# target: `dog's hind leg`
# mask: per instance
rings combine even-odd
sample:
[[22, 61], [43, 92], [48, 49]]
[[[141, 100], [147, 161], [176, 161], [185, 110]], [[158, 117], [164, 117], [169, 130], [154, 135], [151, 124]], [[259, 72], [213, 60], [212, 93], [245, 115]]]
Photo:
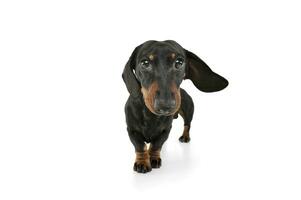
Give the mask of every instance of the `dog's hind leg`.
[[190, 141], [190, 134], [189, 134], [191, 123], [193, 117], [194, 109], [194, 105], [192, 99], [188, 94], [186, 91], [181, 88], [181, 106], [178, 113], [181, 115], [184, 120], [184, 130], [182, 135], [179, 139], [180, 142], [187, 143]]

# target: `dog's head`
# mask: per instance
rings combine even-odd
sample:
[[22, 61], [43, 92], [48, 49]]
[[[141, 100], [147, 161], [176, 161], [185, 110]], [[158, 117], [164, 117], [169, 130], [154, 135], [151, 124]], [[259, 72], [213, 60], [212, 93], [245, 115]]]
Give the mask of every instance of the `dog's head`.
[[187, 51], [174, 41], [168, 40], [166, 41], [148, 41], [135, 48], [126, 65], [122, 75], [124, 81], [130, 94], [134, 97], [138, 97], [142, 95], [146, 106], [153, 113], [157, 115], [171, 115], [178, 111], [181, 103], [180, 86], [183, 79], [190, 79], [198, 89], [204, 92], [213, 92], [221, 90], [228, 86], [228, 82], [226, 79], [212, 71], [201, 59], [191, 52]]

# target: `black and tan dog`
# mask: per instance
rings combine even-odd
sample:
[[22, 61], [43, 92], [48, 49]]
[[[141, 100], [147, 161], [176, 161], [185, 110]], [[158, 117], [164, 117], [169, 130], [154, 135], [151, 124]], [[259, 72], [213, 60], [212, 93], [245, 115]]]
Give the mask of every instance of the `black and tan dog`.
[[[168, 40], [163, 42], [155, 41], [148, 41], [135, 48], [127, 63], [123, 72], [122, 76], [130, 95], [125, 106], [127, 129], [130, 139], [135, 148], [136, 154], [136, 160], [134, 164], [134, 170], [140, 173], [150, 172], [152, 168], [159, 168], [161, 165], [160, 151], [163, 144], [167, 139], [171, 128], [173, 119], [177, 117], [178, 113], [184, 118], [184, 130], [182, 136], [178, 139], [182, 142], [190, 142], [189, 132], [194, 110], [193, 102], [190, 96], [180, 86], [183, 79], [190, 79], [199, 90], [205, 92], [213, 92], [221, 90], [228, 86], [228, 80], [215, 73], [197, 56], [191, 52], [183, 48], [174, 41]], [[147, 149], [146, 143], [150, 143], [149, 149]]]

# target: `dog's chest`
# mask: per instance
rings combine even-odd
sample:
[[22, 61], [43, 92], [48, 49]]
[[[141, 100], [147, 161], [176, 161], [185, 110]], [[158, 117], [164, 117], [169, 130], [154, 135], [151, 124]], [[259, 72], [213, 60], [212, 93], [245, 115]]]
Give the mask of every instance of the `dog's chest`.
[[142, 123], [142, 131], [144, 136], [147, 141], [148, 142], [149, 142], [154, 138], [155, 138], [159, 135], [164, 131], [168, 131], [170, 130], [173, 118], [174, 117], [162, 117], [144, 116], [144, 119]]

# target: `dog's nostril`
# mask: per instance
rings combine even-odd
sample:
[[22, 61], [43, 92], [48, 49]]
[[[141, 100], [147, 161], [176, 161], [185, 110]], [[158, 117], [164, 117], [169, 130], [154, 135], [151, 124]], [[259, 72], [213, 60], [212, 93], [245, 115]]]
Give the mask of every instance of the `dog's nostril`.
[[159, 97], [160, 95], [160, 91], [158, 91], [160, 90], [156, 91], [156, 96]]

